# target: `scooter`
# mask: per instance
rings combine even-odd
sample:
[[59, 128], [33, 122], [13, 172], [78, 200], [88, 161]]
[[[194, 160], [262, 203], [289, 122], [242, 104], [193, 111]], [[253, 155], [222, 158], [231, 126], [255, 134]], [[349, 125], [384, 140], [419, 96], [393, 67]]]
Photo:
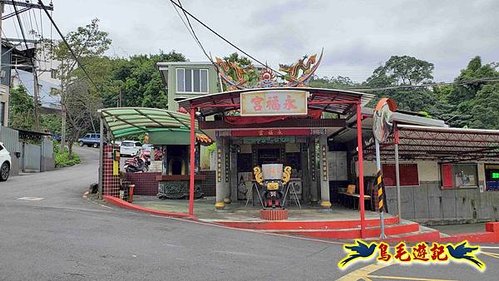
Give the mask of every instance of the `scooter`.
[[131, 158], [126, 160], [124, 167], [125, 171], [128, 172], [147, 172], [151, 163], [150, 160], [150, 152], [148, 151], [141, 150], [137, 155]]

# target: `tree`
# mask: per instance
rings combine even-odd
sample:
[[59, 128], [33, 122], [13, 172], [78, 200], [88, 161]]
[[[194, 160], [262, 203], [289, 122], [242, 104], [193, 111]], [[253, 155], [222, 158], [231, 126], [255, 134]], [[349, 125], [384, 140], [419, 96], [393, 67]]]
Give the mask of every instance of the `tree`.
[[94, 126], [95, 122], [98, 118], [97, 110], [102, 107], [101, 99], [98, 95], [89, 94], [89, 89], [90, 85], [84, 80], [74, 80], [67, 86], [65, 94], [65, 105], [68, 109], [67, 120], [68, 125], [67, 128], [67, 139], [70, 156], [72, 152], [72, 144], [78, 140], [78, 138], [88, 130]]
[[32, 97], [28, 94], [25, 88], [21, 85], [14, 88], [10, 91], [10, 101], [9, 105], [10, 125], [11, 127], [19, 129], [32, 130], [34, 122], [34, 106]]
[[126, 59], [117, 59], [113, 60], [110, 74], [110, 79], [107, 83], [105, 93], [103, 100], [105, 107], [113, 107], [117, 105], [121, 95], [121, 106], [135, 106], [144, 107], [167, 108], [168, 100], [167, 94], [163, 85], [160, 74], [156, 67], [157, 62], [169, 62], [186, 61], [185, 57], [181, 54], [174, 51], [167, 53], [161, 52], [155, 55], [136, 55]]
[[310, 88], [311, 87], [323, 88], [338, 89], [347, 89], [352, 88], [358, 85], [359, 84], [353, 81], [348, 77], [344, 76], [335, 76], [337, 77], [332, 76], [329, 78], [326, 76], [320, 78], [317, 76], [313, 76], [309, 83]]
[[432, 73], [434, 68], [434, 64], [409, 56], [392, 56], [386, 63], [374, 70], [373, 74], [367, 79], [364, 85], [373, 88], [388, 88], [372, 92], [379, 97], [389, 97], [395, 99], [400, 109], [415, 112], [419, 112], [429, 116], [440, 116], [440, 109], [436, 106], [438, 102], [430, 87], [410, 87], [413, 86], [420, 86], [424, 83], [429, 83], [433, 77]]
[[[223, 58], [225, 61], [235, 63], [241, 67], [241, 68], [246, 70], [244, 74], [244, 78], [247, 82], [247, 85], [252, 86], [256, 85], [258, 83], [259, 79], [259, 75], [251, 62], [251, 60], [246, 57], [242, 56], [239, 56], [239, 54], [235, 52]], [[237, 76], [234, 69], [229, 69], [228, 73], [226, 74], [232, 77], [236, 82], [237, 80]]]
[[[76, 31], [72, 31], [65, 37], [68, 44], [74, 52], [72, 53], [66, 44], [61, 41], [52, 49], [52, 57], [61, 63], [58, 69], [58, 73], [61, 80], [61, 88], [59, 92], [61, 97], [62, 116], [61, 141], [61, 150], [65, 148], [66, 134], [69, 133], [67, 138], [68, 142], [69, 152], [71, 156], [73, 142], [78, 138], [82, 130], [90, 130], [93, 126], [83, 119], [91, 117], [98, 106], [93, 103], [100, 100], [100, 93], [95, 87], [94, 81], [99, 77], [99, 73], [90, 74], [89, 69], [93, 67], [88, 67], [86, 74], [78, 61], [89, 64], [97, 58], [102, 57], [105, 51], [109, 48], [111, 41], [108, 37], [108, 33], [100, 30], [98, 25], [99, 19], [93, 19], [91, 23], [83, 27], [78, 27]], [[66, 129], [67, 120], [71, 121]], [[88, 114], [82, 114], [81, 110], [82, 110]], [[80, 100], [76, 103], [72, 101]], [[90, 75], [93, 77], [86, 77]]]
[[434, 64], [408, 56], [392, 56], [385, 64], [379, 67], [374, 71], [372, 76], [367, 79], [367, 84], [374, 86], [404, 85], [419, 85], [426, 82], [430, 82], [433, 78], [432, 73], [434, 69]]
[[494, 81], [499, 77], [499, 71], [497, 71], [497, 65], [493, 64], [482, 64], [481, 57], [477, 56], [470, 60], [470, 61], [465, 69], [461, 70], [460, 75], [454, 80], [455, 84], [450, 87], [445, 97], [448, 105], [450, 106], [446, 113], [450, 118], [448, 123], [452, 126], [459, 127], [488, 128], [493, 129], [499, 128], [499, 113], [498, 109], [499, 88], [498, 83]]

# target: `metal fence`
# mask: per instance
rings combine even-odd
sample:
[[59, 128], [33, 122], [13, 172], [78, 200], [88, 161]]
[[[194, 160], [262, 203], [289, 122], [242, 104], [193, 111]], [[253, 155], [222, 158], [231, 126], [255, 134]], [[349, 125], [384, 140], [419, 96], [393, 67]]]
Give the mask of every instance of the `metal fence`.
[[27, 143], [22, 143], [22, 170], [24, 172], [37, 172], [41, 171], [41, 146], [39, 145], [35, 145]]
[[0, 140], [4, 145], [6, 149], [10, 152], [12, 165], [10, 175], [18, 175], [20, 171], [20, 158], [16, 158], [15, 152], [21, 152], [20, 148], [19, 137], [19, 131], [6, 127], [0, 126]]
[[12, 165], [11, 170], [11, 175], [17, 175], [21, 172], [41, 172], [51, 170], [55, 168], [55, 164], [53, 150], [53, 144], [52, 140], [43, 138], [41, 144], [34, 144], [23, 142], [19, 138], [19, 131], [3, 126], [0, 129], [0, 140], [9, 152], [10, 152]]
[[53, 147], [53, 143], [52, 141], [48, 139], [44, 139], [42, 142], [41, 147], [41, 151], [40, 170], [41, 172], [45, 171], [52, 170], [55, 168], [55, 164]]

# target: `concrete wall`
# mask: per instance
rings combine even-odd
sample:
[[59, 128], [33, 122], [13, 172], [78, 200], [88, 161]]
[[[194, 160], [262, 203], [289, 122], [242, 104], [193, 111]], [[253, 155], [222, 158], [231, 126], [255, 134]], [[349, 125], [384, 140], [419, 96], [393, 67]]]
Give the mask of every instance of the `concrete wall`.
[[[491, 221], [499, 220], [499, 192], [488, 191], [480, 192], [480, 188], [442, 190], [440, 187], [440, 181], [426, 181], [420, 183], [420, 187], [401, 187], [401, 200], [402, 218], [414, 220], [428, 224], [442, 224], [456, 222], [468, 222]], [[386, 193], [389, 213], [393, 214], [397, 214], [396, 187], [386, 187]]]
[[[418, 166], [418, 175], [420, 181], [440, 181], [440, 168], [438, 163], [434, 161], [400, 161], [400, 164], [412, 164], [416, 163]], [[377, 171], [375, 161], [364, 161], [364, 176], [375, 176]], [[358, 174], [358, 162], [355, 162], [356, 173]], [[394, 162], [382, 162], [382, 164], [394, 164]]]
[[[419, 186], [401, 186], [401, 200], [402, 218], [413, 220], [428, 224], [444, 224], [456, 222], [469, 222], [490, 221], [499, 220], [499, 192], [489, 191], [484, 191], [485, 181], [485, 176], [484, 163], [477, 163], [478, 177], [478, 181], [479, 187], [475, 188], [441, 190], [440, 165], [435, 161], [401, 161], [400, 164], [414, 163], [418, 163], [418, 173], [420, 184]], [[398, 214], [397, 206], [396, 187], [386, 187], [387, 202], [389, 214]], [[374, 161], [364, 161], [364, 170], [365, 176], [374, 176], [376, 173], [376, 165]], [[358, 172], [358, 166], [356, 161], [355, 166], [355, 171]], [[393, 162], [385, 162], [389, 164], [393, 164]]]

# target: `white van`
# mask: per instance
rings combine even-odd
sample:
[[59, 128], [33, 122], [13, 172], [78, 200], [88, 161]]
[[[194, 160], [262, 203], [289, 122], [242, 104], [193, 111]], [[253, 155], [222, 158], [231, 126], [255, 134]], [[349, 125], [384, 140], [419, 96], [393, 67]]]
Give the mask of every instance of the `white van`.
[[120, 147], [120, 155], [124, 155], [135, 156], [141, 150], [142, 146], [142, 145], [140, 142], [131, 140], [125, 140], [121, 142]]

